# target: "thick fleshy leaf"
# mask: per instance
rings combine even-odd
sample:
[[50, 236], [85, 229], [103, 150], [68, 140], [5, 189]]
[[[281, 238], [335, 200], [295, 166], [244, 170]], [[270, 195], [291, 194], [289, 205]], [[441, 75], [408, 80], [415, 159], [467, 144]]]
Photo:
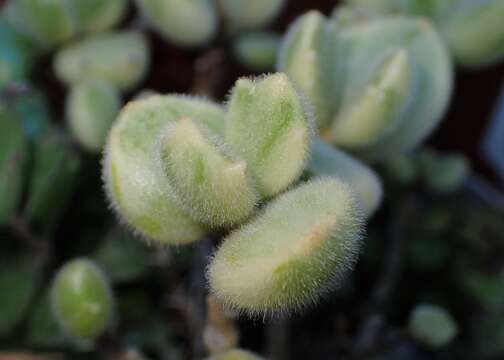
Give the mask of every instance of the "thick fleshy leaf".
[[245, 66], [255, 71], [261, 71], [272, 70], [276, 63], [278, 50], [280, 45], [280, 38], [277, 34], [270, 32], [260, 32], [258, 31], [244, 34], [234, 40], [233, 51], [236, 58]]
[[278, 73], [257, 79], [239, 79], [232, 91], [227, 116], [225, 138], [226, 142], [238, 156], [246, 161], [259, 192], [265, 198], [276, 194], [284, 190], [299, 177], [305, 165], [309, 150], [312, 121], [304, 102], [285, 74]]
[[381, 203], [383, 196], [383, 187], [380, 179], [374, 171], [363, 163], [349, 155], [327, 144], [318, 138], [314, 141], [310, 161], [308, 165], [308, 170], [312, 173], [318, 176], [329, 176], [339, 178], [351, 186], [358, 195], [363, 208], [369, 217], [377, 210]]
[[11, 259], [3, 262], [0, 271], [0, 306], [1, 309], [0, 314], [0, 335], [5, 334], [13, 329], [19, 322], [27, 310], [41, 280], [41, 268], [36, 259], [26, 256], [19, 256], [15, 259]]
[[124, 108], [109, 134], [103, 171], [107, 192], [112, 204], [119, 215], [139, 233], [162, 244], [180, 244], [189, 243], [200, 239], [204, 232], [203, 228], [194, 221], [180, 207], [173, 198], [173, 191], [162, 169], [159, 159], [159, 138], [164, 128], [175, 121], [185, 117], [198, 119], [217, 134], [223, 134], [225, 113], [221, 107], [211, 102], [177, 95], [161, 96], [154, 95], [147, 98], [131, 102]]
[[307, 13], [296, 20], [291, 26], [283, 42], [279, 55], [278, 68], [286, 73], [307, 96], [314, 107], [318, 127], [323, 129], [329, 126], [332, 119], [334, 108], [338, 102], [337, 97], [338, 87], [332, 86], [330, 70], [333, 65], [331, 53], [327, 50], [332, 48], [332, 24], [328, 23], [322, 14], [315, 10]]
[[32, 170], [28, 186], [28, 198], [24, 210], [24, 215], [28, 219], [39, 229], [46, 233], [50, 233], [58, 226], [59, 222], [67, 207], [77, 183], [77, 178], [81, 165], [79, 157], [70, 146], [68, 139], [63, 134], [54, 130], [49, 132], [38, 140], [35, 146], [33, 164]]
[[424, 345], [433, 349], [437, 349], [449, 343], [458, 334], [458, 325], [449, 313], [443, 308], [439, 306], [427, 304], [423, 304], [415, 307], [415, 308], [410, 316], [408, 327], [410, 334], [418, 341]]
[[144, 36], [140, 33], [128, 31], [102, 33], [88, 37], [62, 49], [55, 55], [53, 66], [55, 72], [59, 79], [69, 85], [92, 79], [99, 79], [108, 82], [119, 89], [128, 89], [133, 87], [141, 81], [147, 70], [150, 56], [147, 42]]
[[212, 292], [221, 302], [250, 315], [263, 315], [288, 312], [301, 309], [318, 301], [325, 292], [336, 286], [348, 269], [351, 268], [359, 248], [362, 229], [363, 214], [360, 208], [358, 200], [348, 185], [337, 179], [322, 179], [305, 184], [280, 196], [266, 207], [263, 214], [227, 237], [217, 251], [209, 267], [208, 276]]
[[163, 36], [167, 39], [180, 45], [191, 46], [197, 46], [202, 45], [210, 41], [214, 36], [218, 29], [218, 18], [216, 6], [212, 0], [135, 0], [142, 14], [153, 27]]
[[102, 333], [110, 323], [113, 310], [113, 297], [111, 288], [105, 276], [99, 268], [92, 262], [86, 259], [77, 259], [68, 263], [58, 272], [51, 289], [51, 301], [54, 314], [59, 323], [66, 332], [73, 336], [83, 338], [94, 338]]
[[377, 143], [382, 137], [396, 128], [400, 119], [401, 112], [407, 104], [410, 86], [411, 68], [406, 50], [402, 49], [394, 52], [376, 72], [374, 80], [364, 90], [358, 99], [340, 112], [333, 121], [331, 140], [338, 146], [353, 148], [358, 148], [367, 146]]
[[89, 33], [100, 32], [109, 29], [118, 23], [125, 14], [127, 7], [127, 0], [72, 0], [72, 4], [77, 17], [77, 28], [79, 32]]
[[16, 0], [10, 2], [7, 13], [10, 18], [12, 23], [16, 26], [24, 33], [45, 47], [56, 45], [69, 40], [75, 34], [76, 24], [76, 17], [73, 11], [71, 0]]
[[88, 151], [94, 153], [98, 153], [102, 151], [109, 129], [116, 118], [120, 110], [120, 97], [116, 89], [106, 82], [98, 80], [92, 80], [80, 83], [72, 87], [68, 96], [66, 106], [67, 120], [69, 129], [74, 137], [81, 146]]
[[223, 15], [233, 28], [255, 28], [260, 27], [268, 23], [274, 19], [282, 9], [287, 0], [256, 0], [252, 1], [248, 0], [218, 0]]
[[258, 198], [249, 178], [247, 164], [229, 154], [216, 137], [189, 118], [182, 118], [165, 130], [160, 143], [161, 160], [164, 172], [174, 191], [175, 195], [183, 209], [195, 219], [200, 222], [213, 226], [229, 226], [243, 221], [252, 214]]
[[29, 154], [28, 143], [23, 131], [21, 122], [19, 118], [15, 113], [0, 105], [0, 203], [0, 225], [4, 225], [16, 212], [19, 208], [23, 192], [23, 188], [25, 183], [26, 167]]

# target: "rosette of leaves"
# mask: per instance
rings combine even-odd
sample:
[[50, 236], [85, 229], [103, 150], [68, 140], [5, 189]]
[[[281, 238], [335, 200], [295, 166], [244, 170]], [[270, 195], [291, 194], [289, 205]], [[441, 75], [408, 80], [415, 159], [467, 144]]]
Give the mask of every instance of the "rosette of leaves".
[[484, 0], [480, 1], [466, 0], [441, 0], [437, 1], [427, 0], [347, 0], [351, 4], [355, 5], [371, 13], [377, 13], [398, 12], [429, 17], [437, 26], [444, 39], [448, 45], [456, 61], [461, 65], [471, 67], [479, 67], [492, 64], [501, 60], [504, 55], [504, 24], [501, 20], [504, 16], [504, 3], [500, 0]]
[[291, 26], [281, 48], [278, 68], [286, 73], [307, 95], [315, 107], [319, 129], [323, 138], [329, 142], [368, 160], [378, 160], [407, 151], [420, 143], [438, 124], [449, 102], [452, 84], [452, 66], [449, 55], [440, 36], [427, 20], [403, 16], [367, 17], [352, 9], [343, 7], [329, 19], [314, 10], [300, 17]]
[[[103, 172], [108, 195], [119, 216], [136, 231], [159, 244], [185, 244], [194, 242], [213, 229], [237, 229], [224, 238], [208, 269], [208, 277], [212, 291], [220, 302], [251, 315], [284, 312], [303, 308], [317, 301], [352, 265], [359, 247], [363, 218], [360, 203], [349, 185], [338, 179], [320, 179], [289, 189], [299, 179], [307, 163], [311, 139], [311, 115], [305, 103], [285, 74], [278, 73], [255, 79], [239, 79], [233, 89], [226, 108], [206, 100], [176, 95], [159, 96], [155, 95], [129, 103], [121, 112], [109, 135]], [[271, 201], [260, 210], [259, 206]]]

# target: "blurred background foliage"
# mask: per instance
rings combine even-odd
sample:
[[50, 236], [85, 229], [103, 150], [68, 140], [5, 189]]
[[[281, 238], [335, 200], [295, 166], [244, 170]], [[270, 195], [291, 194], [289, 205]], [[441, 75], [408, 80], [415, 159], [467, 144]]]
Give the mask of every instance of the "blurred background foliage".
[[[10, 66], [8, 75], [0, 65], [0, 272], [0, 359], [23, 359], [21, 351], [30, 359], [56, 358], [81, 359], [110, 358], [120, 353], [123, 359], [142, 359], [140, 352], [150, 359], [187, 359], [194, 353], [193, 337], [201, 331], [193, 328], [197, 305], [193, 302], [194, 286], [192, 278], [193, 247], [155, 248], [147, 245], [119, 224], [108, 207], [101, 181], [101, 154], [86, 152], [69, 132], [66, 121], [68, 87], [57, 78], [52, 63], [60, 48], [80, 39], [83, 33], [109, 27], [102, 24], [83, 25], [79, 33], [60, 34], [49, 29], [48, 41], [38, 42], [15, 30], [2, 14], [0, 18], [0, 59]], [[475, 71], [458, 69], [454, 97], [444, 122], [428, 142], [438, 151], [459, 151], [472, 160], [472, 174], [462, 184], [453, 179], [424, 176], [430, 165], [437, 176], [452, 165], [437, 151], [426, 151], [427, 166], [422, 166], [422, 157], [395, 160], [378, 169], [385, 183], [386, 203], [368, 226], [364, 249], [356, 270], [341, 289], [329, 295], [321, 306], [287, 320], [270, 323], [238, 319], [240, 346], [277, 359], [323, 359], [346, 358], [401, 359], [498, 359], [504, 356], [504, 240], [503, 202], [495, 194], [503, 191], [502, 182], [481, 154], [481, 146], [504, 76], [504, 64]], [[239, 76], [271, 70], [278, 39], [292, 20], [309, 9], [317, 8], [328, 15], [336, 3], [332, 0], [289, 0], [276, 18], [258, 33], [239, 32], [239, 36], [232, 35], [223, 27], [212, 41], [198, 48], [180, 46], [148, 27], [132, 2], [127, 2], [111, 23], [119, 29], [132, 29], [143, 33], [149, 45], [150, 63], [147, 69], [118, 95], [123, 105], [146, 88], [156, 92], [210, 93], [220, 100]], [[112, 282], [116, 301], [112, 329], [95, 342], [71, 338], [59, 326], [51, 310], [49, 289], [56, 270], [67, 261], [79, 257], [86, 257], [95, 261]], [[408, 318], [418, 304], [438, 304], [449, 311], [457, 325], [459, 333], [455, 340], [440, 349], [418, 341], [408, 331]], [[49, 13], [56, 27], [65, 15]], [[35, 1], [19, 1], [26, 6], [35, 6]], [[6, 9], [10, 1], [0, 1]], [[100, 20], [90, 15], [86, 21]]]

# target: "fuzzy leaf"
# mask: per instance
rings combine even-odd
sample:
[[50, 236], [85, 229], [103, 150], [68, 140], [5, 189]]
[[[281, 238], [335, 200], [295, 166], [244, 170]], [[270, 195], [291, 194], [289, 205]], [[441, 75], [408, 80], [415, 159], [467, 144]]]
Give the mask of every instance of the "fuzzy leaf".
[[332, 139], [335, 144], [343, 147], [356, 148], [368, 146], [377, 142], [388, 132], [394, 130], [400, 120], [399, 116], [408, 100], [410, 80], [410, 67], [407, 53], [403, 48], [393, 53], [376, 73], [375, 79], [364, 91], [359, 98], [346, 109], [343, 109], [333, 122], [332, 129]]
[[347, 154], [327, 144], [318, 138], [314, 142], [310, 161], [308, 165], [308, 170], [312, 173], [318, 176], [326, 176], [337, 177], [352, 186], [358, 196], [367, 215], [370, 216], [377, 210], [381, 203], [383, 196], [383, 187], [380, 179], [374, 171], [363, 163]]
[[92, 153], [97, 153], [101, 152], [105, 143], [107, 134], [111, 125], [118, 115], [120, 108], [120, 98], [116, 89], [107, 83], [99, 80], [90, 80], [79, 84], [71, 88], [66, 106], [67, 118], [69, 129], [75, 138], [83, 148]]
[[173, 191], [160, 165], [158, 140], [162, 133], [162, 129], [177, 120], [186, 117], [198, 119], [218, 135], [224, 132], [224, 112], [222, 108], [211, 102], [176, 95], [162, 96], [153, 95], [145, 99], [130, 102], [122, 111], [111, 131], [107, 142], [103, 173], [108, 195], [115, 209], [125, 221], [141, 234], [162, 244], [183, 244], [198, 240], [205, 231], [182, 210], [173, 197]]
[[264, 197], [272, 196], [282, 191], [298, 178], [304, 168], [308, 153], [310, 142], [311, 120], [305, 109], [305, 105], [286, 75], [281, 73], [277, 73], [263, 78], [251, 80], [247, 79], [239, 79], [232, 91], [227, 116], [225, 140], [237, 154], [246, 161], [259, 192]]
[[246, 163], [229, 155], [216, 139], [190, 118], [184, 118], [177, 121], [173, 126], [169, 127], [161, 139], [161, 158], [165, 174], [174, 190], [182, 208], [196, 220], [212, 226], [228, 226], [244, 221], [254, 210], [257, 196], [250, 182]]
[[356, 197], [346, 184], [336, 179], [324, 179], [305, 184], [282, 195], [267, 206], [262, 215], [225, 238], [221, 246], [217, 251], [209, 267], [208, 276], [212, 292], [222, 303], [251, 315], [264, 315], [301, 309], [318, 301], [322, 294], [336, 285], [353, 263], [359, 248], [362, 229], [363, 216]]
[[291, 26], [282, 44], [279, 55], [278, 68], [286, 73], [307, 96], [314, 107], [318, 127], [323, 129], [330, 125], [334, 108], [337, 101], [328, 95], [335, 95], [337, 89], [332, 85], [330, 71], [333, 64], [331, 55], [328, 49], [332, 48], [332, 25], [326, 21], [325, 17], [317, 11], [313, 10], [299, 17]]
[[167, 39], [179, 45], [192, 46], [197, 46], [202, 45], [210, 41], [214, 36], [218, 29], [218, 19], [216, 7], [212, 0], [135, 0], [142, 14], [153, 27], [163, 36]]
[[117, 32], [103, 33], [91, 36], [64, 48], [57, 53], [53, 64], [54, 70], [58, 78], [69, 85], [92, 79], [100, 79], [108, 82], [119, 89], [128, 89], [135, 86], [143, 77], [146, 73], [149, 61], [149, 52], [147, 42], [142, 34], [134, 32], [123, 31]]

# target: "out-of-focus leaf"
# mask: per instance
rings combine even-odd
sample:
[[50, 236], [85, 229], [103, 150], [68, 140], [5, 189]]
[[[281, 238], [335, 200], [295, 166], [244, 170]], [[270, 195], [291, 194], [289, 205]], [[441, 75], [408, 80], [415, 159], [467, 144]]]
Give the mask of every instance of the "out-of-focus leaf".
[[145, 245], [126, 230], [121, 228], [115, 228], [110, 232], [101, 246], [97, 250], [93, 258], [98, 264], [108, 275], [113, 282], [118, 283], [132, 281], [140, 278], [146, 275], [149, 269], [149, 255], [150, 253]]
[[36, 143], [35, 148], [33, 170], [29, 184], [28, 199], [25, 210], [25, 216], [35, 224], [44, 232], [48, 233], [52, 232], [57, 225], [67, 206], [75, 188], [80, 165], [80, 159], [70, 146], [66, 137], [60, 132], [54, 130], [49, 132]]
[[479, 302], [485, 309], [497, 309], [503, 305], [504, 305], [504, 276], [500, 275], [487, 275], [476, 271], [466, 270], [465, 272], [459, 271], [460, 286], [465, 290], [465, 292]]
[[33, 296], [39, 284], [41, 277], [40, 265], [32, 258], [25, 256], [3, 262], [0, 268], [0, 335], [7, 333], [17, 325], [27, 310]]
[[23, 188], [26, 163], [28, 152], [27, 141], [24, 135], [19, 118], [12, 112], [5, 108], [0, 107], [0, 226], [9, 220], [7, 219], [13, 215], [18, 208], [21, 200]]
[[409, 263], [418, 268], [428, 270], [439, 269], [446, 261], [448, 254], [448, 249], [446, 241], [441, 237], [432, 234], [422, 233], [423, 236], [413, 237], [411, 239], [408, 243], [408, 247], [407, 251]]
[[25, 132], [30, 139], [36, 138], [44, 133], [49, 127], [50, 119], [47, 101], [41, 92], [37, 90], [31, 89], [25, 94], [19, 96], [13, 104], [13, 108], [19, 115], [22, 121], [22, 124]]
[[37, 347], [50, 347], [59, 346], [65, 343], [65, 336], [62, 330], [57, 323], [51, 311], [50, 304], [50, 296], [47, 290], [35, 303], [29, 320], [26, 338], [29, 345]]

